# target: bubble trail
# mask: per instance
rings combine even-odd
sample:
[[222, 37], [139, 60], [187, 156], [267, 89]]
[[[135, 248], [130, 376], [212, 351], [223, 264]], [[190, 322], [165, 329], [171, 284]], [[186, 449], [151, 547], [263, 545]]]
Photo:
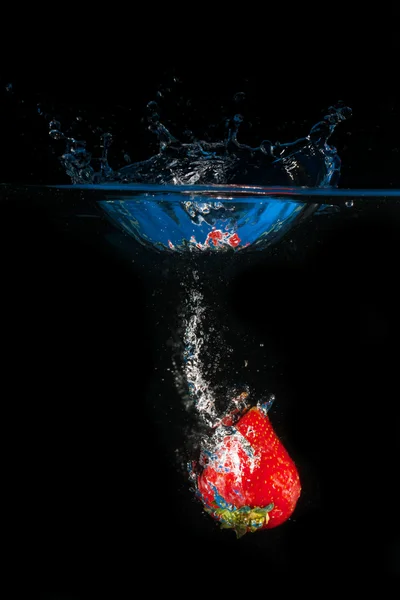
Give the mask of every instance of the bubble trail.
[[195, 403], [196, 408], [202, 418], [208, 425], [212, 426], [216, 420], [217, 416], [215, 395], [205, 377], [204, 366], [201, 357], [204, 344], [203, 316], [207, 310], [203, 303], [204, 299], [202, 293], [198, 290], [191, 288], [188, 293], [187, 302], [188, 317], [185, 320], [184, 325], [185, 329], [183, 339], [184, 346], [183, 357], [184, 365], [183, 370], [189, 388], [189, 392]]

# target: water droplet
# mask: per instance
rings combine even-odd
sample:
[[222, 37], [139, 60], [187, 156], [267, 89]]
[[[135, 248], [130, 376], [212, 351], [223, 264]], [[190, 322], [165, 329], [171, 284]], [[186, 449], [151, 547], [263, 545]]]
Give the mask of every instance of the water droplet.
[[236, 114], [233, 118], [233, 122], [235, 126], [238, 126], [243, 122], [244, 118], [241, 114]]
[[51, 129], [49, 133], [50, 137], [51, 137], [56, 140], [60, 140], [65, 139], [65, 135], [60, 131], [55, 129]]
[[152, 111], [156, 111], [158, 110], [158, 106], [157, 102], [153, 101], [149, 101], [147, 105], [147, 109], [151, 110]]
[[112, 134], [110, 133], [104, 133], [102, 137], [103, 137], [103, 146], [104, 148], [108, 148], [111, 145], [112, 141]]
[[51, 129], [58, 130], [61, 128], [61, 125], [59, 121], [52, 119], [49, 124], [49, 128]]
[[354, 204], [354, 201], [353, 200], [349, 200], [345, 202], [345, 206], [348, 208], [352, 208]]
[[94, 171], [94, 170], [91, 166], [87, 166], [79, 171], [79, 175], [82, 180], [84, 181], [91, 182], [93, 177]]
[[236, 93], [235, 93], [233, 98], [234, 102], [238, 104], [243, 102], [244, 101], [246, 97], [244, 92], [238, 92]]
[[12, 92], [13, 88], [12, 83], [9, 83], [5, 85], [5, 88], [7, 92]]

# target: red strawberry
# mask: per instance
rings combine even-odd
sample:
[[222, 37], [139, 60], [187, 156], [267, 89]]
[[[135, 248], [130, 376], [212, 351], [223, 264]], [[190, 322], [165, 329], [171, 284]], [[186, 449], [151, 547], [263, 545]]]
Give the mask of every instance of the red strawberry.
[[239, 420], [233, 428], [219, 427], [215, 437], [215, 446], [212, 452], [206, 452], [206, 463], [202, 472], [197, 477], [198, 492], [207, 512], [225, 528], [233, 528], [239, 537], [245, 533], [278, 526], [287, 520], [292, 515], [301, 491], [299, 476], [295, 465], [275, 433], [267, 415], [268, 404], [252, 407]]

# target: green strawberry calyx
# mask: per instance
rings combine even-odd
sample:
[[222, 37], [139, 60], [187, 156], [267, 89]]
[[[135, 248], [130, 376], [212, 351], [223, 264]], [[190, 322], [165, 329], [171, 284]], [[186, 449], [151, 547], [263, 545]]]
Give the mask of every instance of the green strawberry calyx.
[[248, 532], [254, 532], [260, 529], [269, 522], [269, 512], [274, 508], [274, 504], [272, 503], [264, 507], [256, 507], [244, 506], [240, 508], [236, 508], [229, 505], [222, 506], [214, 501], [212, 507], [205, 507], [205, 511], [219, 520], [223, 529], [233, 529], [238, 539]]

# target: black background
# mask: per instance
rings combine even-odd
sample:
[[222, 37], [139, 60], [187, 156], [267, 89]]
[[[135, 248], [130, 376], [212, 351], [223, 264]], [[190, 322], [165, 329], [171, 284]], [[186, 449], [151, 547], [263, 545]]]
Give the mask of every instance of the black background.
[[[10, 556], [18, 557], [23, 546], [43, 590], [74, 592], [85, 598], [107, 584], [133, 591], [141, 582], [156, 590], [216, 590], [216, 585], [286, 586], [294, 573], [298, 589], [344, 582], [346, 577], [360, 588], [379, 580], [381, 586], [399, 575], [398, 509], [395, 496], [398, 446], [398, 279], [400, 212], [388, 206], [349, 214], [303, 254], [262, 259], [240, 270], [227, 296], [239, 325], [257, 329], [277, 351], [282, 377], [270, 383], [283, 407], [284, 432], [302, 473], [303, 493], [295, 519], [276, 530], [236, 541], [230, 532], [219, 532], [194, 502], [172, 459], [177, 438], [164, 407], [158, 415], [148, 403], [162, 335], [154, 325], [154, 307], [148, 308], [153, 285], [168, 293], [168, 278], [155, 278], [156, 260], [142, 252], [132, 264], [81, 237], [61, 230], [44, 208], [37, 208], [23, 196], [2, 199], [2, 323], [6, 458], [10, 497]], [[209, 135], [221, 133], [221, 116], [237, 112], [231, 97], [238, 91], [246, 92], [242, 140], [251, 143], [267, 138], [288, 141], [305, 134], [331, 104], [341, 99], [353, 108], [353, 116], [333, 138], [343, 162], [341, 187], [400, 188], [398, 42], [390, 26], [395, 14], [391, 9], [352, 18], [338, 5], [327, 15], [291, 14], [290, 25], [285, 10], [262, 17], [258, 10], [220, 15], [195, 6], [197, 28], [188, 14], [183, 29], [174, 17], [137, 15], [131, 28], [120, 8], [107, 25], [81, 20], [76, 13], [55, 18], [52, 27], [40, 27], [37, 14], [34, 27], [11, 34], [4, 51], [1, 79], [3, 149], [0, 180], [5, 183], [68, 183], [57, 161], [60, 146], [49, 141], [45, 118], [37, 113], [36, 105], [66, 123], [78, 114], [113, 131], [115, 139], [110, 161], [121, 162], [122, 147], [135, 160], [148, 157], [156, 148], [144, 122], [146, 104], [161, 89], [160, 117], [178, 138], [188, 126], [198, 134], [216, 122]], [[190, 99], [190, 106], [177, 105], [178, 99]], [[310, 226], [303, 235], [317, 236]], [[274, 290], [263, 294], [262, 285]], [[11, 81], [13, 92], [4, 90]]]

